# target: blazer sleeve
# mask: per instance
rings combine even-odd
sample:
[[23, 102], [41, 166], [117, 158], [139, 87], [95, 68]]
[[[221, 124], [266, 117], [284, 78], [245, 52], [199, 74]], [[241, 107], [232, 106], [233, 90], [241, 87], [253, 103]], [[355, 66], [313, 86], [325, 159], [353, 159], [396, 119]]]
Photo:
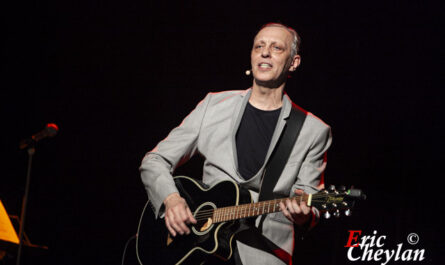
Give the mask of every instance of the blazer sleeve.
[[[313, 140], [306, 157], [302, 164], [298, 174], [296, 183], [293, 186], [291, 190], [291, 195], [293, 195], [295, 189], [300, 189], [307, 193], [315, 193], [324, 188], [324, 173], [327, 163], [327, 151], [332, 142], [331, 128], [328, 126], [324, 126], [319, 132]], [[312, 208], [312, 216], [311, 220], [302, 230], [308, 231], [317, 224], [320, 216], [319, 212], [316, 208]]]
[[208, 94], [182, 122], [179, 126], [172, 130], [166, 138], [162, 141], [151, 151], [145, 155], [140, 166], [141, 178], [148, 195], [148, 198], [157, 218], [163, 211], [163, 202], [168, 195], [178, 191], [175, 185], [172, 175], [176, 167], [190, 159], [197, 151], [197, 144], [202, 122], [206, 112], [207, 106], [210, 100], [210, 94]]

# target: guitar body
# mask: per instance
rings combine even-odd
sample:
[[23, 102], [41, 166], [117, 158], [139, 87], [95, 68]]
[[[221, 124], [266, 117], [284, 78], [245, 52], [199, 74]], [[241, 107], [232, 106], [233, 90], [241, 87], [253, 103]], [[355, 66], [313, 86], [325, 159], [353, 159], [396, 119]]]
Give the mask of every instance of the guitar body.
[[225, 181], [221, 182], [210, 188], [199, 182], [191, 178], [182, 176], [174, 178], [179, 191], [181, 195], [186, 201], [195, 217], [199, 222], [195, 225], [191, 226], [191, 231], [189, 235], [178, 235], [175, 237], [170, 237], [163, 218], [155, 218], [148, 201], [144, 208], [139, 224], [136, 248], [138, 259], [141, 264], [204, 264], [209, 255], [215, 256], [224, 260], [230, 259], [232, 255], [232, 240], [239, 226], [239, 221], [222, 222], [213, 224], [208, 213], [213, 209], [242, 204], [251, 203], [251, 198], [248, 191], [240, 188], [235, 182]]

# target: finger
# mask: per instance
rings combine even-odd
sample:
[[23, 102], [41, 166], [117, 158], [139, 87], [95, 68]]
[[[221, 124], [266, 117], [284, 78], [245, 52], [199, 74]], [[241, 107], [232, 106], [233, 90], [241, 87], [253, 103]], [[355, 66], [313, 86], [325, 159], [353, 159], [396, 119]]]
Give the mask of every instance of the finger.
[[191, 223], [196, 224], [197, 222], [192, 213], [189, 207], [186, 208], [186, 209], [188, 217], [188, 219]]
[[300, 189], [295, 189], [294, 193], [297, 195], [303, 195], [304, 193], [304, 191]]
[[181, 219], [176, 212], [178, 210], [171, 209], [169, 213], [169, 223], [172, 228], [178, 233], [182, 235], [185, 232], [181, 229], [180, 225]]
[[180, 221], [182, 222], [178, 222], [178, 223], [180, 227], [183, 232], [182, 234], [184, 234], [184, 233], [188, 235], [190, 232], [190, 230], [187, 225], [184, 221]]
[[309, 206], [307, 206], [306, 202], [304, 202], [300, 204], [300, 208], [302, 213], [306, 215], [308, 215], [310, 213], [311, 209]]
[[301, 214], [302, 210], [301, 210], [300, 206], [295, 199], [293, 200], [292, 200], [291, 204], [293, 209], [293, 213], [296, 214]]
[[295, 200], [288, 200], [290, 199], [286, 200], [286, 205], [287, 209], [291, 215], [295, 214], [295, 210], [293, 205], [292, 202], [293, 201]]
[[[182, 207], [178, 208], [176, 208], [175, 215], [175, 223], [179, 230], [177, 228], [176, 231], [178, 231], [182, 236], [184, 233], [188, 233], [190, 232], [187, 226], [184, 222], [187, 218], [186, 212], [184, 208]], [[174, 227], [176, 228], [175, 225]]]
[[[310, 209], [309, 205], [308, 207], [306, 201], [302, 200], [304, 201], [300, 201], [299, 206], [301, 210], [301, 214], [302, 213], [306, 215], [309, 213]], [[304, 191], [300, 189], [297, 189], [293, 192], [296, 194], [302, 196], [300, 195], [304, 195]]]
[[279, 207], [280, 205], [280, 209], [286, 217], [287, 215], [288, 217], [289, 213], [284, 203], [282, 202], [280, 202]]
[[169, 222], [169, 220], [166, 216], [165, 219], [165, 223], [168, 230], [173, 237], [177, 236], [176, 235], [176, 231], [174, 231], [174, 230], [171, 226]]
[[289, 212], [286, 208], [285, 204], [282, 202], [280, 202], [280, 208], [283, 213], [287, 219], [291, 221], [292, 222], [294, 222], [294, 220]]
[[185, 234], [184, 233], [184, 232], [181, 228], [179, 224], [179, 223], [175, 217], [175, 220], [171, 220], [170, 224], [175, 231], [181, 235]]
[[177, 208], [176, 211], [176, 215], [178, 218], [176, 219], [176, 223], [180, 228], [183, 233], [180, 233], [182, 234], [184, 233], [189, 234], [190, 231], [185, 222], [188, 220], [188, 217], [185, 205], [181, 205], [183, 206]]

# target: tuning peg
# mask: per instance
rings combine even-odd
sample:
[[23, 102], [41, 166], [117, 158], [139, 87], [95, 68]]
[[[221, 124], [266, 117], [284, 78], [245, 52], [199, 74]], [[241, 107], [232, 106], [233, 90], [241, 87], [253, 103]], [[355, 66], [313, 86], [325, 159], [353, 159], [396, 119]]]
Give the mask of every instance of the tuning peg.
[[333, 213], [334, 217], [339, 218], [340, 216], [340, 212], [341, 211], [337, 210]]
[[364, 200], [366, 199], [366, 196], [361, 190], [357, 189], [351, 189], [349, 192], [349, 197], [353, 197], [354, 198]]
[[346, 209], [344, 213], [346, 217], [347, 215], [348, 217], [352, 215], [352, 211], [350, 209], [347, 209], [347, 211]]
[[330, 190], [328, 191], [335, 191], [336, 189], [335, 185], [330, 185], [328, 189]]
[[342, 192], [346, 191], [346, 187], [343, 185], [342, 185], [338, 187], [338, 190]]
[[326, 211], [323, 215], [325, 219], [329, 219], [331, 216], [332, 215], [328, 212], [330, 211]]

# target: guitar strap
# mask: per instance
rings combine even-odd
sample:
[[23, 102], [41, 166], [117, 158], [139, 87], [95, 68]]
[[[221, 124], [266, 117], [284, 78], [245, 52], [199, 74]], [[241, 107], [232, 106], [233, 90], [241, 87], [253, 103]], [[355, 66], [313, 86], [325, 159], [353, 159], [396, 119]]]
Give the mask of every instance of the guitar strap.
[[273, 192], [273, 190], [289, 158], [291, 152], [296, 142], [302, 127], [307, 115], [303, 110], [292, 104], [292, 107], [289, 118], [278, 141], [277, 145], [272, 154], [266, 166], [264, 171], [260, 189], [259, 200], [260, 201], [275, 199]]
[[[281, 175], [299, 135], [302, 127], [307, 115], [306, 112], [295, 105], [292, 105], [290, 116], [277, 143], [277, 145], [272, 154], [265, 168], [262, 178], [259, 197], [259, 201], [270, 200], [276, 197], [273, 193], [273, 190], [278, 180]], [[237, 240], [238, 240], [246, 244], [274, 255], [281, 259], [285, 264], [290, 264], [291, 256], [271, 241], [262, 235], [262, 227], [266, 215], [262, 215], [260, 221], [258, 228], [254, 227], [251, 227], [237, 233]]]

